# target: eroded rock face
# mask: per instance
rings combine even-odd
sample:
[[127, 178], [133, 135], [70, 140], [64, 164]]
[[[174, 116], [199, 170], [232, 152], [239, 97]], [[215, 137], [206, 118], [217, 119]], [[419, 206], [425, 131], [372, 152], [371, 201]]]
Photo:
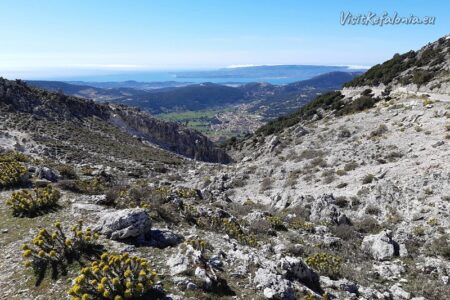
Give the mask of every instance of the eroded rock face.
[[105, 235], [109, 238], [115, 240], [121, 240], [131, 238], [144, 238], [146, 233], [150, 231], [151, 227], [151, 219], [145, 210], [140, 208], [136, 208], [132, 209], [126, 209], [109, 212], [102, 215], [97, 223], [95, 229]]
[[399, 256], [399, 246], [392, 238], [392, 231], [388, 230], [385, 230], [375, 235], [369, 235], [364, 237], [361, 247], [363, 251], [370, 254], [374, 259], [379, 260], [387, 260], [394, 256]]
[[283, 299], [288, 300], [295, 299], [294, 292], [290, 281], [283, 278], [283, 276], [265, 268], [259, 268], [255, 273], [254, 282], [257, 288], [262, 289], [264, 296], [268, 299]]
[[175, 233], [169, 230], [163, 229], [154, 229], [148, 232], [147, 232], [146, 236], [147, 244], [154, 247], [161, 248], [172, 247], [177, 245], [183, 241], [185, 239], [180, 235]]
[[335, 205], [335, 200], [332, 194], [323, 194], [320, 198], [315, 200], [312, 205], [311, 210], [311, 215], [310, 217], [311, 221], [316, 222], [324, 221], [328, 223], [331, 223], [339, 225], [344, 224], [350, 224], [350, 222], [346, 215], [341, 212], [338, 206]]
[[209, 162], [228, 163], [232, 160], [225, 151], [217, 147], [205, 136], [193, 130], [181, 126], [175, 123], [166, 122], [152, 118], [148, 114], [135, 109], [128, 108], [123, 106], [113, 106], [111, 115], [108, 121], [125, 131], [157, 145], [165, 149], [193, 159]]
[[300, 259], [293, 257], [287, 256], [279, 260], [279, 266], [283, 273], [285, 277], [289, 277], [294, 279], [309, 286], [315, 286], [313, 287], [319, 286], [319, 276]]
[[35, 171], [35, 176], [40, 179], [44, 179], [48, 180], [52, 182], [57, 182], [59, 178], [59, 175], [48, 167], [37, 167]]

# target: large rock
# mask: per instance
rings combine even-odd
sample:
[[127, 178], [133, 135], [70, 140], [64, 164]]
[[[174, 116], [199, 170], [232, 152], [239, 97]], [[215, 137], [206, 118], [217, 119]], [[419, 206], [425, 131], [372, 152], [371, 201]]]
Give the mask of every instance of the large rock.
[[37, 167], [34, 174], [37, 178], [42, 179], [44, 179], [48, 180], [52, 182], [57, 182], [59, 178], [59, 175], [54, 171], [47, 167]]
[[256, 285], [256, 287], [262, 290], [264, 295], [267, 299], [276, 299], [291, 300], [295, 299], [294, 292], [290, 280], [284, 279], [282, 275], [277, 274], [269, 269], [265, 268], [259, 268], [255, 273], [254, 280], [253, 280]]
[[163, 229], [156, 229], [149, 231], [146, 235], [146, 239], [149, 246], [151, 246], [159, 248], [163, 248], [175, 246], [182, 242], [185, 239], [180, 235], [175, 233], [169, 230]]
[[144, 238], [146, 233], [150, 232], [151, 226], [151, 219], [145, 210], [141, 208], [137, 208], [133, 209], [125, 209], [106, 213], [101, 216], [95, 228], [98, 231], [105, 235], [109, 238], [115, 240], [121, 240], [131, 238]]
[[279, 260], [278, 266], [281, 270], [283, 277], [294, 279], [310, 287], [319, 287], [319, 276], [301, 260], [294, 257], [286, 256]]
[[311, 221], [316, 222], [324, 221], [328, 223], [331, 223], [339, 225], [342, 224], [350, 224], [350, 222], [346, 215], [342, 213], [337, 205], [335, 205], [335, 200], [332, 194], [324, 194], [318, 199], [317, 199], [312, 203], [310, 219]]
[[374, 259], [382, 261], [383, 260], [387, 260], [394, 256], [399, 256], [399, 246], [392, 238], [392, 232], [389, 230], [384, 230], [378, 234], [365, 236], [361, 246], [362, 250], [371, 255]]

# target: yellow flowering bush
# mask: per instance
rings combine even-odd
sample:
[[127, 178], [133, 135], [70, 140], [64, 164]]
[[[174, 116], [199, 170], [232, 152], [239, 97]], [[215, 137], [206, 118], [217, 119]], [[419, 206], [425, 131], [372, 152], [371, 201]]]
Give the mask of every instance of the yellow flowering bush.
[[134, 256], [129, 256], [128, 252], [120, 255], [106, 253], [102, 253], [100, 260], [92, 262], [91, 266], [82, 268], [79, 276], [75, 278], [73, 285], [68, 293], [72, 298], [72, 300], [86, 300], [90, 299], [103, 300], [109, 299], [113, 300], [134, 299], [154, 299], [151, 293], [155, 293], [154, 286], [157, 274], [151, 269], [147, 260]]
[[187, 241], [186, 239], [186, 244], [190, 245], [195, 249], [201, 252], [201, 253], [205, 253], [208, 250], [213, 250], [213, 248], [211, 244], [210, 244], [206, 241], [202, 239], [188, 239]]
[[224, 230], [230, 237], [234, 238], [239, 242], [242, 244], [247, 245], [253, 247], [257, 246], [257, 242], [255, 237], [252, 235], [244, 232], [241, 226], [237, 222], [228, 220], [229, 219], [223, 219], [222, 221]]
[[18, 185], [22, 181], [23, 177], [27, 174], [28, 170], [24, 165], [19, 162], [15, 161], [0, 161], [0, 187], [9, 187]]
[[56, 206], [58, 201], [60, 197], [60, 192], [50, 186], [47, 186], [42, 188], [37, 188], [32, 191], [28, 190], [23, 190], [13, 193], [11, 197], [6, 201], [6, 204], [11, 207], [14, 216], [35, 216], [44, 211], [51, 209]]
[[289, 223], [289, 228], [296, 230], [302, 230], [308, 232], [314, 232], [314, 224], [306, 221], [300, 218], [293, 218]]
[[69, 233], [65, 233], [60, 222], [55, 222], [53, 231], [49, 231], [44, 228], [40, 230], [30, 243], [26, 243], [22, 247], [26, 267], [32, 267], [37, 273], [46, 269], [49, 265], [54, 268], [60, 265], [65, 266], [71, 263], [76, 259], [79, 260], [84, 255], [95, 254], [96, 249], [101, 248], [95, 243], [99, 236], [89, 228], [84, 229], [81, 220], [77, 225], [73, 226]]
[[266, 218], [268, 222], [274, 230], [281, 231], [287, 230], [282, 220], [279, 216], [270, 216]]
[[199, 194], [198, 194], [197, 190], [190, 188], [182, 187], [178, 187], [175, 191], [175, 193], [178, 197], [183, 198], [199, 198]]
[[332, 278], [336, 278], [340, 272], [342, 260], [340, 257], [336, 256], [323, 252], [317, 253], [307, 257], [305, 261], [308, 265], [321, 274]]
[[1, 154], [0, 155], [0, 162], [28, 162], [29, 160], [28, 156], [27, 156], [22, 153], [14, 151], [9, 151]]

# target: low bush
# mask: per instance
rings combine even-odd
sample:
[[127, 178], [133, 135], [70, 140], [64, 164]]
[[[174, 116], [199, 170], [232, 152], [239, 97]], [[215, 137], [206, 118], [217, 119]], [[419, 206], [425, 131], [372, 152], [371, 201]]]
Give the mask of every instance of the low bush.
[[45, 275], [46, 269], [52, 267], [54, 274], [59, 266], [64, 272], [67, 266], [76, 260], [80, 260], [84, 256], [89, 256], [94, 255], [101, 247], [95, 243], [99, 236], [89, 228], [84, 229], [81, 221], [71, 229], [70, 234], [64, 231], [60, 222], [54, 224], [55, 229], [51, 232], [46, 229], [41, 229], [37, 235], [35, 236], [30, 244], [24, 244], [22, 247], [25, 267], [32, 267], [36, 275], [41, 276]]
[[216, 231], [221, 232], [228, 234], [232, 238], [236, 239], [239, 243], [253, 247], [257, 247], [257, 241], [255, 236], [244, 231], [241, 225], [235, 220], [230, 220], [226, 218], [221, 218], [212, 216], [214, 217], [203, 217], [199, 218], [199, 227], [213, 229]]
[[60, 192], [57, 190], [52, 188], [52, 186], [46, 186], [46, 187], [34, 189], [32, 192], [28, 190], [23, 190], [13, 193], [10, 199], [8, 199], [6, 203], [12, 210], [14, 216], [25, 217], [32, 217], [53, 209], [57, 206], [57, 203], [60, 197]]
[[322, 275], [327, 276], [334, 279], [338, 277], [340, 273], [342, 260], [340, 257], [323, 252], [321, 252], [312, 255], [306, 258], [305, 262], [316, 271]]
[[22, 182], [28, 171], [26, 167], [19, 162], [13, 161], [11, 162], [0, 162], [0, 188], [5, 187], [10, 187], [19, 185]]
[[79, 299], [86, 300], [90, 299], [107, 300], [113, 300], [132, 299], [137, 300], [142, 299], [157, 299], [155, 285], [157, 274], [151, 269], [148, 261], [144, 259], [124, 253], [120, 255], [104, 253], [98, 261], [94, 261], [90, 267], [82, 268], [79, 276], [75, 278], [74, 283], [68, 293], [74, 299]]
[[375, 176], [371, 174], [367, 174], [367, 175], [363, 177], [362, 182], [364, 184], [368, 184], [372, 183], [375, 178]]
[[287, 229], [282, 220], [279, 216], [271, 216], [267, 217], [267, 219], [268, 222], [274, 230], [279, 231], [286, 231]]
[[100, 177], [94, 177], [96, 178], [85, 180], [61, 180], [59, 183], [59, 187], [64, 190], [66, 190], [77, 193], [84, 194], [90, 194], [94, 195], [97, 194], [101, 194], [105, 192], [105, 183]]
[[30, 160], [29, 157], [22, 153], [14, 151], [6, 151], [8, 152], [1, 153], [0, 156], [0, 162], [27, 162]]
[[300, 230], [308, 232], [314, 232], [314, 224], [306, 221], [304, 219], [297, 217], [295, 218], [293, 218], [289, 221], [288, 228], [295, 230]]

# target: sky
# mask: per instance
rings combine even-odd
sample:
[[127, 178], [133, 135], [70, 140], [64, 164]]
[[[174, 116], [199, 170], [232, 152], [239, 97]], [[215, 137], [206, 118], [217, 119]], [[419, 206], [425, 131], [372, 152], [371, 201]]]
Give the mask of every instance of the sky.
[[[207, 69], [240, 65], [302, 64], [317, 65], [357, 65], [370, 66], [390, 58], [394, 54], [416, 49], [445, 35], [450, 33], [450, 1], [392, 0], [363, 1], [359, 0], [334, 1], [268, 0], [135, 0], [131, 1], [107, 0], [0, 0], [0, 76], [35, 78], [50, 76], [99, 72], [113, 72], [151, 70]], [[396, 12], [401, 16], [415, 15], [419, 17], [431, 16], [436, 18], [434, 25], [340, 25], [341, 12], [349, 12], [355, 15], [371, 12], [379, 14], [386, 12], [391, 15]]]

